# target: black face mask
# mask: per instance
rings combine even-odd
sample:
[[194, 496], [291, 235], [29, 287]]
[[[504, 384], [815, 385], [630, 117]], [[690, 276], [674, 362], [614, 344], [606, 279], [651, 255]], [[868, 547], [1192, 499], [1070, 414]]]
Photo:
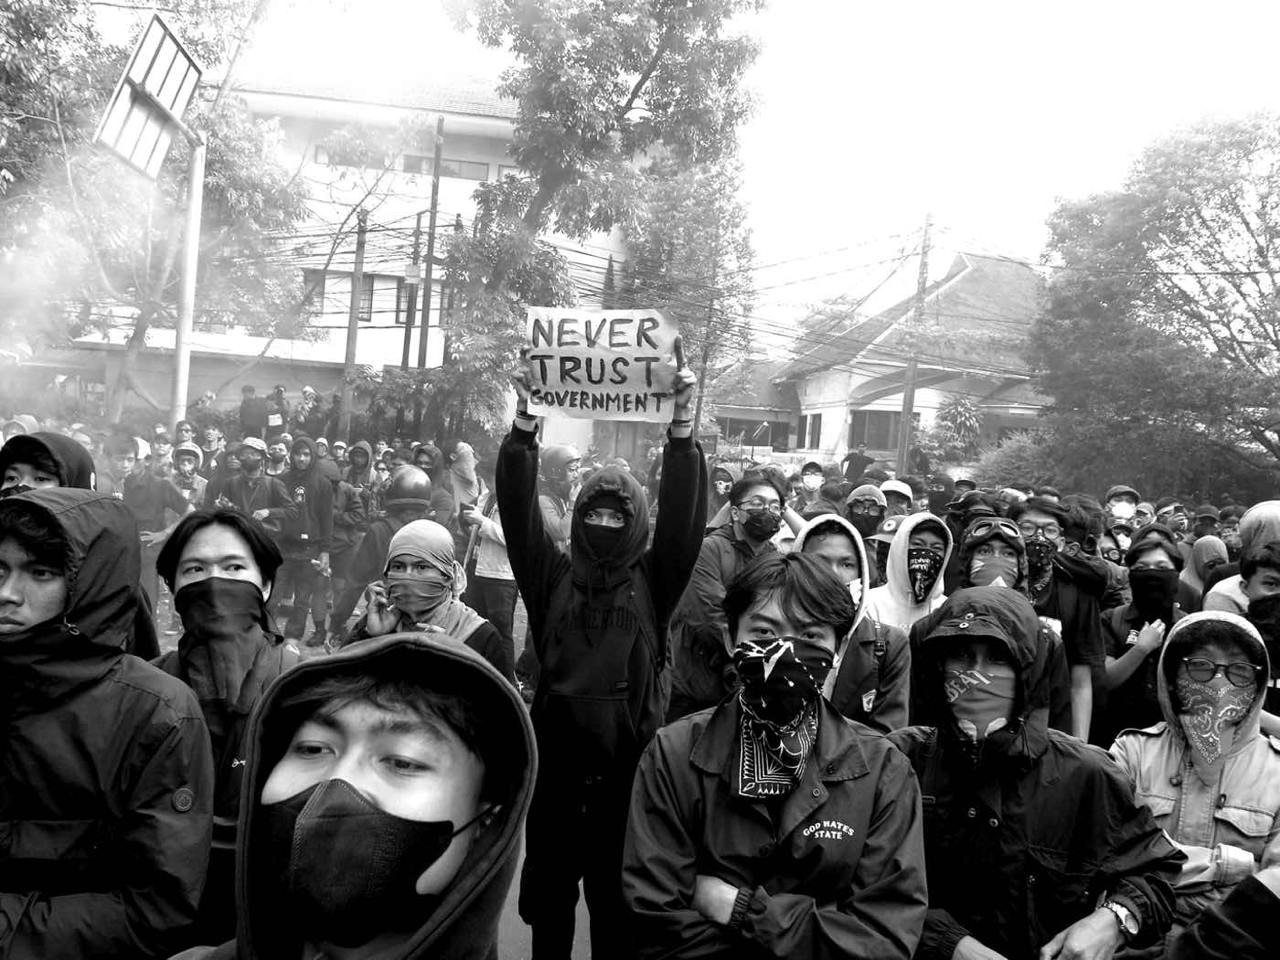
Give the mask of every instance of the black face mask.
[[308, 939], [350, 948], [360, 946], [387, 932], [408, 932], [421, 926], [436, 899], [415, 893], [418, 878], [442, 856], [456, 836], [485, 814], [481, 814], [456, 830], [452, 821], [413, 821], [382, 812], [345, 780], [327, 780], [279, 803], [262, 806], [274, 875], [280, 880], [296, 929], [307, 931]]
[[865, 539], [874, 534], [879, 525], [879, 517], [867, 514], [848, 513], [847, 518], [851, 524], [858, 532]]
[[780, 637], [766, 642], [741, 642], [734, 652], [734, 662], [742, 687], [741, 695], [743, 704], [753, 717], [766, 724], [786, 725], [794, 721], [808, 705], [817, 701], [833, 663], [832, 655], [821, 645], [798, 637]]
[[1027, 559], [1029, 567], [1036, 570], [1045, 570], [1052, 562], [1054, 557], [1057, 553], [1057, 546], [1051, 541], [1037, 537], [1027, 541], [1026, 546]]
[[35, 488], [29, 485], [23, 484], [18, 484], [0, 490], [0, 498], [5, 498], [33, 491]]
[[1254, 599], [1248, 604], [1247, 617], [1258, 630], [1270, 646], [1280, 642], [1280, 594], [1273, 594]]
[[603, 560], [612, 557], [621, 543], [626, 532], [625, 528], [610, 527], [597, 524], [583, 524], [583, 533], [587, 546], [593, 556], [597, 559]]
[[744, 530], [750, 539], [761, 542], [771, 539], [780, 529], [781, 518], [765, 511], [747, 513], [741, 522]]
[[1163, 619], [1167, 625], [1171, 622], [1173, 604], [1177, 596], [1179, 577], [1178, 571], [1171, 569], [1143, 569], [1130, 571], [1129, 581], [1132, 592], [1134, 606], [1147, 622], [1153, 622], [1157, 619]]
[[918, 604], [925, 602], [936, 583], [943, 566], [943, 557], [932, 550], [924, 548], [910, 548], [907, 552], [907, 573], [914, 601]]

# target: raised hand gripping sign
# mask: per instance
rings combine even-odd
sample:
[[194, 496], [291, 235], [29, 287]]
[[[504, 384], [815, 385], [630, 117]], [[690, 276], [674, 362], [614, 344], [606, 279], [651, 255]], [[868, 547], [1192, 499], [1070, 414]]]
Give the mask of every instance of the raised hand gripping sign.
[[678, 328], [675, 322], [652, 310], [588, 310], [529, 307], [525, 353], [531, 390], [528, 403], [530, 415], [540, 416], [559, 415], [573, 418], [665, 422], [671, 418], [674, 380], [679, 364]]

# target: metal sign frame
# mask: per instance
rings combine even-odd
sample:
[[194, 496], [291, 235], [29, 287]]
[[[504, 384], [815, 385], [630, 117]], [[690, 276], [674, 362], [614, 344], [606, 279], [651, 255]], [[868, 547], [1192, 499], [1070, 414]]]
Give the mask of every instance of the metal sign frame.
[[158, 14], [153, 14], [117, 84], [93, 138], [145, 176], [155, 181], [167, 154], [176, 127], [184, 131], [181, 118], [203, 76], [203, 69], [173, 31]]

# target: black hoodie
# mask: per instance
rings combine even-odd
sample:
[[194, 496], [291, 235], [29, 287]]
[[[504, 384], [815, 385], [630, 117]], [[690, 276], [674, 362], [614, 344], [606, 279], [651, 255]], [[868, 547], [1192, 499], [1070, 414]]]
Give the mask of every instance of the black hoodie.
[[57, 468], [59, 486], [92, 490], [96, 488], [96, 473], [92, 456], [81, 444], [64, 435], [47, 432], [38, 432], [33, 434], [13, 436], [0, 450], [0, 477], [8, 466], [17, 463], [32, 463], [35, 456], [41, 455], [52, 460]]
[[122, 500], [82, 490], [59, 488], [26, 493], [17, 499], [37, 505], [61, 528], [68, 545], [68, 604], [63, 616], [0, 642], [0, 814], [4, 840], [0, 854], [0, 911], [4, 917], [6, 960], [25, 958], [163, 956], [182, 943], [183, 929], [194, 920], [208, 861], [214, 785], [208, 733], [196, 697], [184, 684], [125, 652], [137, 607], [140, 551], [135, 521]]
[[[328, 552], [331, 548], [333, 520], [333, 485], [321, 469], [315, 443], [309, 437], [298, 437], [290, 454], [290, 468], [279, 478], [299, 510], [297, 518], [284, 524], [280, 544], [285, 556], [316, 551]], [[311, 452], [311, 462], [305, 469], [298, 467], [293, 458], [301, 448]]]
[[499, 767], [508, 779], [508, 795], [493, 821], [480, 832], [450, 889], [398, 952], [393, 952], [386, 960], [496, 960], [498, 925], [520, 853], [522, 829], [532, 794], [537, 762], [533, 733], [524, 705], [514, 687], [480, 657], [461, 644], [416, 633], [392, 635], [355, 644], [329, 656], [307, 660], [285, 673], [268, 689], [252, 715], [246, 737], [247, 748], [237, 850], [236, 887], [240, 919], [236, 940], [217, 948], [198, 948], [181, 954], [179, 960], [299, 960], [301, 953], [296, 943], [281, 943], [289, 934], [280, 925], [281, 891], [278, 878], [261, 862], [269, 853], [260, 797], [266, 781], [302, 718], [281, 708], [281, 703], [335, 676], [356, 673], [373, 664], [393, 664], [396, 675], [428, 678], [441, 689], [466, 696], [502, 734], [499, 738], [508, 753], [499, 763], [490, 762], [490, 770]]
[[[1160, 829], [1145, 806], [1138, 805], [1123, 773], [1102, 751], [1048, 727], [1048, 645], [1039, 641], [1039, 620], [1027, 597], [1005, 587], [962, 588], [944, 604], [920, 649], [923, 714], [928, 727], [910, 726], [889, 736], [910, 758], [920, 781], [925, 814], [925, 835], [930, 907], [916, 960], [950, 960], [958, 941], [968, 934], [1011, 960], [1030, 960], [1055, 935], [1093, 911], [1102, 895], [1117, 895], [1133, 908], [1141, 925], [1136, 947], [1158, 942], [1172, 922], [1173, 895], [1170, 885], [1185, 857]], [[1018, 677], [1013, 719], [1008, 726], [989, 735], [979, 751], [959, 733], [943, 696], [942, 664], [947, 651], [970, 637], [990, 638], [1006, 646]]]
[[[667, 623], [697, 559], [705, 524], [707, 468], [700, 449], [690, 438], [672, 438], [666, 443], [653, 547], [648, 548], [648, 506], [642, 487], [628, 471], [607, 466], [585, 481], [575, 504], [571, 532], [571, 559], [565, 556], [545, 530], [537, 493], [538, 447], [535, 434], [514, 426], [500, 449], [496, 471], [497, 494], [513, 572], [528, 610], [530, 631], [541, 668], [532, 713], [547, 766], [550, 753], [579, 774], [601, 775], [630, 770], [662, 721], [666, 705], [661, 675], [666, 665]], [[594, 556], [584, 534], [586, 508], [606, 494], [621, 502], [629, 520], [619, 545], [606, 556]]]

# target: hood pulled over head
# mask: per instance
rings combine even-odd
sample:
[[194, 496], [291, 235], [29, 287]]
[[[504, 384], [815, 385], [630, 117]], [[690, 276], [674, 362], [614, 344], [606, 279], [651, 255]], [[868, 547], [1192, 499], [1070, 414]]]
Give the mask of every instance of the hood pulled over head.
[[989, 736], [986, 750], [1012, 757], [1037, 757], [1047, 746], [1049, 693], [1047, 664], [1048, 644], [1040, 641], [1041, 623], [1030, 600], [1020, 592], [1003, 587], [988, 586], [959, 589], [927, 620], [921, 649], [922, 723], [948, 731], [955, 729], [943, 690], [943, 664], [950, 651], [974, 637], [998, 642], [1007, 652], [1017, 676], [1013, 718], [1007, 726]]
[[60, 486], [90, 490], [96, 489], [96, 477], [94, 463], [91, 455], [82, 445], [69, 437], [49, 432], [15, 435], [0, 450], [0, 477], [8, 466], [15, 463], [31, 463], [35, 457], [51, 460], [56, 467]]
[[[1266, 645], [1255, 626], [1237, 614], [1220, 611], [1203, 611], [1183, 617], [1168, 632], [1160, 656], [1157, 680], [1157, 693], [1162, 715], [1174, 737], [1186, 746], [1192, 765], [1206, 783], [1215, 783], [1223, 760], [1258, 735], [1266, 685], [1270, 677], [1270, 662]], [[1225, 687], [1221, 692], [1236, 702], [1234, 708], [1224, 700], [1217, 711], [1192, 689], [1199, 686], [1204, 693], [1207, 686], [1193, 683], [1181, 686], [1179, 673], [1182, 662], [1196, 647], [1211, 643], [1232, 643], [1242, 647], [1251, 664], [1257, 667], [1254, 684], [1248, 688]], [[1182, 701], [1196, 698], [1195, 704]]]
[[849, 584], [851, 596], [857, 608], [857, 612], [852, 629], [856, 629], [865, 617], [865, 609], [871, 574], [868, 567], [868, 560], [865, 545], [859, 533], [851, 523], [838, 515], [823, 514], [806, 522], [797, 533], [791, 552], [803, 553], [806, 542], [832, 532], [838, 532], [850, 538], [854, 546], [859, 566], [859, 576]]
[[476, 719], [475, 739], [486, 768], [481, 804], [492, 813], [481, 819], [464, 861], [452, 882], [439, 896], [421, 896], [421, 919], [407, 918], [404, 942], [378, 955], [393, 960], [424, 960], [431, 957], [483, 960], [495, 950], [499, 922], [520, 854], [522, 826], [530, 803], [537, 762], [532, 725], [516, 690], [492, 667], [465, 645], [420, 634], [396, 634], [355, 644], [327, 657], [305, 660], [273, 681], [256, 706], [246, 729], [246, 763], [239, 826], [236, 873], [240, 960], [263, 960], [300, 955], [300, 937], [280, 919], [285, 882], [274, 865], [273, 819], [260, 799], [268, 777], [283, 756], [297, 727], [325, 703], [333, 703], [334, 691], [357, 690], [337, 696], [360, 697], [360, 689], [389, 689], [410, 694], [419, 683], [426, 692], [463, 698]]
[[[593, 589], [611, 590], [628, 577], [629, 568], [639, 560], [646, 546], [649, 534], [649, 516], [647, 500], [642, 487], [631, 473], [615, 466], [606, 466], [596, 472], [584, 482], [575, 503], [571, 529], [571, 551], [575, 582]], [[611, 550], [599, 552], [592, 548], [585, 518], [586, 512], [603, 499], [626, 515], [626, 525], [618, 530]]]

